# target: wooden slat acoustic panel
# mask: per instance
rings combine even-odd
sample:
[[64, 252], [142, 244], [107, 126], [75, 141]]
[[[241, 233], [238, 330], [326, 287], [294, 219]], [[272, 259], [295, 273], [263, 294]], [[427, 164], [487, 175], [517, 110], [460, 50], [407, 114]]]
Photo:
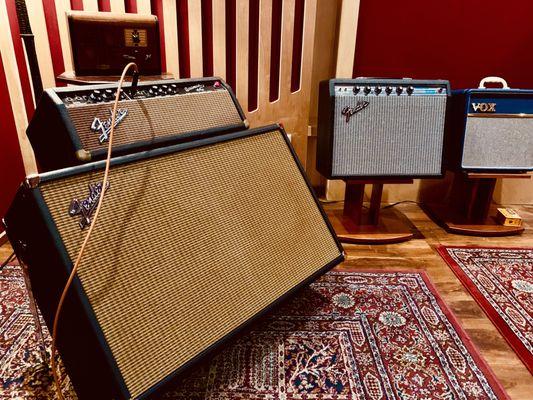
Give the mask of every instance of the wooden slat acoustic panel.
[[[258, 105], [248, 112], [251, 126], [258, 126], [273, 122], [282, 122], [291, 135], [297, 153], [305, 165], [305, 159], [311, 78], [315, 23], [317, 0], [285, 0], [281, 2], [281, 29], [279, 48], [279, 96], [270, 102], [270, 86], [272, 47], [273, 0], [262, 0], [258, 2], [260, 8], [258, 25], [259, 29], [257, 59], [250, 59], [250, 2], [246, 0], [234, 0], [235, 7], [227, 7], [233, 1], [211, 0], [211, 29], [202, 29], [203, 13], [202, 0], [180, 0], [186, 2], [188, 31], [183, 33], [190, 49], [184, 61], [190, 68], [192, 76], [203, 76], [205, 62], [202, 49], [204, 31], [211, 35], [212, 47], [210, 57], [214, 74], [222, 77], [235, 76], [234, 89], [241, 104], [246, 106], [249, 102], [249, 92], [250, 65], [257, 65], [257, 75], [252, 80], [257, 82], [257, 97], [253, 102]], [[81, 0], [74, 2], [67, 0], [55, 0], [51, 2], [28, 2], [29, 14], [36, 39], [41, 74], [46, 88], [54, 85], [54, 76], [73, 69], [72, 58], [66, 14], [73, 7], [87, 11], [95, 11], [99, 8], [116, 12], [126, 11], [125, 0], [116, 0], [100, 3], [96, 0]], [[178, 48], [178, 24], [180, 8], [175, 0], [136, 0], [134, 9], [141, 14], [158, 14], [162, 28], [161, 40], [166, 70], [179, 78], [180, 62]], [[299, 88], [291, 92], [291, 74], [293, 63], [302, 61]], [[295, 38], [295, 20], [303, 18], [303, 33], [301, 41]], [[235, 47], [234, 59], [228, 59], [227, 47]], [[301, 47], [301, 53], [292, 51], [295, 44]], [[302, 55], [300, 60], [292, 60], [293, 53]], [[235, 26], [228, 26], [227, 21], [235, 20]], [[128, 10], [132, 9], [133, 1], [128, 1]], [[297, 11], [303, 3], [303, 15]], [[25, 122], [21, 122], [21, 129], [24, 129]], [[233, 30], [236, 36], [228, 35]]]

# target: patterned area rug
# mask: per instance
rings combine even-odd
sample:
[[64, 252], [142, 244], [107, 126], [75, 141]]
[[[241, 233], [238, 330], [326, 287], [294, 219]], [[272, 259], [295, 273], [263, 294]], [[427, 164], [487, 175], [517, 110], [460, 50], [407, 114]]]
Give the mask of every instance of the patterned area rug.
[[533, 373], [533, 249], [454, 247], [440, 247], [439, 252], [495, 325], [525, 364], [528, 369]]
[[[215, 356], [184, 376], [162, 395], [162, 399], [281, 399], [369, 399], [373, 400], [388, 399], [503, 399], [508, 398], [465, 334], [423, 273], [381, 272], [330, 272], [250, 328]], [[10, 267], [0, 275], [1, 292], [0, 343], [2, 398], [47, 399], [51, 392], [49, 378], [35, 374], [40, 361], [19, 267]]]

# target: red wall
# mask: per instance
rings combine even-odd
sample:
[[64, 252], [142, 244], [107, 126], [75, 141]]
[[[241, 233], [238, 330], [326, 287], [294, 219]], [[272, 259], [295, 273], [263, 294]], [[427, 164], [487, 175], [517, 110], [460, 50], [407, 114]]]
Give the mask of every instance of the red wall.
[[512, 87], [533, 88], [533, 0], [513, 0], [506, 2], [492, 0], [450, 0], [439, 2], [424, 0], [397, 1], [393, 0], [361, 0], [355, 59], [354, 76], [433, 78], [449, 79], [453, 88], [477, 87], [481, 78], [491, 75], [502, 76]]
[[[2, 61], [0, 58], [0, 158], [0, 218], [3, 217], [18, 187], [24, 178], [24, 172], [12, 110]], [[0, 225], [0, 232], [4, 230]]]

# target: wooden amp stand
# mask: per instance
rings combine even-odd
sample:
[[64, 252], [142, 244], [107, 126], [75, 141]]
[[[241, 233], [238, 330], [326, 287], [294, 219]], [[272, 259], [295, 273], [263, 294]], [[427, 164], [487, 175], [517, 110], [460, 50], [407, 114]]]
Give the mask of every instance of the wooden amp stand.
[[[345, 180], [346, 188], [344, 206], [343, 210], [329, 210], [327, 214], [338, 237], [341, 242], [364, 244], [380, 244], [395, 243], [410, 240], [414, 236], [410, 222], [402, 213], [392, 208], [381, 210], [381, 202], [383, 185], [387, 183], [402, 184], [414, 183], [412, 179], [399, 180], [387, 179], [364, 179], [360, 180]], [[373, 184], [369, 209], [363, 206], [364, 193], [366, 184]]]
[[447, 204], [426, 204], [422, 206], [432, 219], [451, 233], [478, 236], [504, 236], [520, 234], [524, 230], [524, 226], [516, 227], [499, 225], [494, 218], [496, 207], [491, 205], [493, 194], [497, 179], [530, 179], [532, 175], [524, 173], [489, 173], [455, 172], [449, 200]]

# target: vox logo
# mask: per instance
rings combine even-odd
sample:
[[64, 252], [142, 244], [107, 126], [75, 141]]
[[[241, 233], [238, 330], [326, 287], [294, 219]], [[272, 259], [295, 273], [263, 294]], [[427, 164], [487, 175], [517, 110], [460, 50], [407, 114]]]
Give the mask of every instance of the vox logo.
[[472, 107], [475, 112], [479, 111], [484, 112], [496, 112], [496, 103], [472, 103]]

